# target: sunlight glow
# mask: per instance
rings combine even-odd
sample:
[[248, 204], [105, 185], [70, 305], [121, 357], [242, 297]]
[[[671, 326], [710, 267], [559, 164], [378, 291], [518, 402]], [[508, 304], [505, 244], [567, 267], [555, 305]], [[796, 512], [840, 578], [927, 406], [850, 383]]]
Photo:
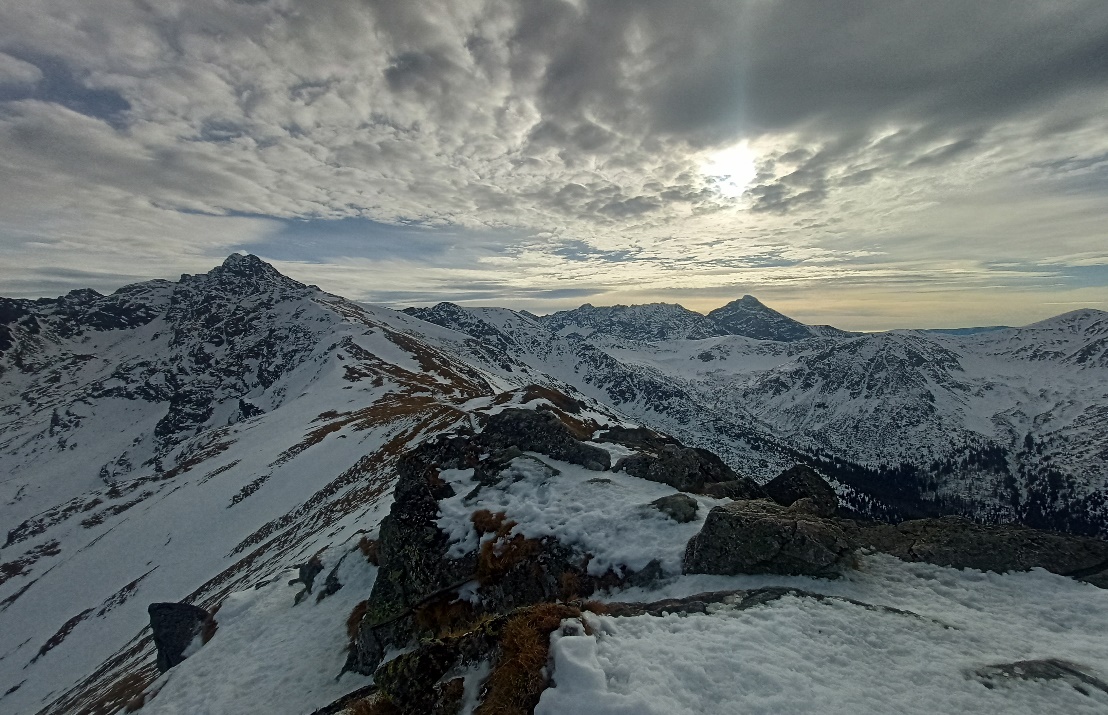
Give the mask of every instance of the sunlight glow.
[[743, 142], [709, 155], [701, 170], [715, 185], [723, 196], [729, 198], [739, 198], [756, 176], [755, 155], [747, 143]]

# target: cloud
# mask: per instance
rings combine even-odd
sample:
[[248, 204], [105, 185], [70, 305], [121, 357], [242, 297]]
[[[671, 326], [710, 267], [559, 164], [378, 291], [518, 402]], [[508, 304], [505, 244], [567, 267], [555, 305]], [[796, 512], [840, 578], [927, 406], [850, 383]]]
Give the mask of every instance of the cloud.
[[[1018, 278], [994, 265], [1011, 258], [1035, 264], [1053, 244], [1059, 266], [1095, 254], [1108, 176], [1108, 6], [1092, 0], [1026, 2], [751, 0], [672, 2], [661, 0], [323, 0], [307, 4], [284, 0], [134, 3], [123, 0], [27, 0], [7, 10], [0, 31], [0, 250], [0, 290], [41, 293], [66, 282], [45, 268], [81, 269], [90, 259], [111, 276], [110, 256], [131, 255], [136, 277], [198, 269], [200, 261], [244, 246], [349, 286], [401, 271], [412, 294], [498, 290], [534, 302], [632, 290], [726, 290], [743, 285], [874, 285], [940, 276], [969, 285], [981, 273], [1015, 286]], [[740, 143], [754, 155], [754, 180], [739, 197], [710, 175], [711, 157]]]
[[32, 85], [40, 81], [44, 76], [42, 71], [35, 65], [4, 53], [0, 53], [0, 86], [21, 85]]

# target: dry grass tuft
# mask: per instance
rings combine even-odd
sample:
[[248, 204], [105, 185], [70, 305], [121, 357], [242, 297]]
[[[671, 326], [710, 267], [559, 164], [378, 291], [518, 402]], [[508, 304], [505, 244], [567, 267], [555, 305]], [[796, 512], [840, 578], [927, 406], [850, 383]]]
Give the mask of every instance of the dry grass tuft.
[[362, 536], [358, 543], [358, 547], [369, 563], [379, 567], [378, 541]]
[[416, 608], [413, 613], [415, 621], [420, 630], [434, 632], [438, 638], [445, 634], [456, 631], [460, 628], [464, 631], [469, 630], [469, 626], [475, 619], [476, 614], [472, 605], [467, 601], [455, 600], [452, 592], [432, 599]]
[[364, 600], [356, 604], [348, 617], [346, 623], [347, 632], [350, 644], [353, 644], [358, 634], [359, 627], [368, 610], [369, 604], [369, 600]]
[[576, 599], [580, 591], [580, 579], [578, 575], [571, 571], [566, 571], [561, 576], [559, 580], [560, 594], [563, 601], [571, 601]]
[[524, 715], [532, 712], [548, 682], [543, 672], [549, 657], [549, 636], [565, 619], [580, 617], [581, 611], [574, 607], [562, 604], [546, 603], [523, 609], [508, 620], [500, 634], [501, 654], [497, 665], [486, 681], [484, 698], [474, 715]]
[[[125, 712], [132, 712], [142, 706], [145, 701], [143, 692], [150, 681], [137, 672], [125, 676], [116, 682], [95, 702], [79, 711], [79, 715], [106, 715], [117, 712], [123, 708], [127, 708]], [[136, 702], [140, 703], [132, 710], [131, 705]]]
[[[482, 509], [472, 513], [471, 520], [479, 535], [498, 533], [505, 523], [506, 518], [506, 514], [502, 512], [493, 513], [487, 509]], [[513, 527], [516, 522], [512, 522]]]
[[344, 712], [348, 715], [398, 715], [401, 711], [386, 698], [381, 696], [372, 696], [354, 702], [346, 708]]

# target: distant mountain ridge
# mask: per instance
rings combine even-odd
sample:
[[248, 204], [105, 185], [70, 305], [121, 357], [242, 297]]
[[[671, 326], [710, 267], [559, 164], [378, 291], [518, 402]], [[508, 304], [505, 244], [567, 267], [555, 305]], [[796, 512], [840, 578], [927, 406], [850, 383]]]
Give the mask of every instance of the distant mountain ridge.
[[710, 312], [706, 315], [692, 311], [678, 304], [658, 303], [597, 307], [587, 303], [575, 309], [557, 312], [536, 319], [555, 333], [561, 335], [576, 334], [586, 337], [595, 333], [605, 334], [619, 339], [646, 342], [673, 340], [696, 340], [733, 335], [779, 342], [791, 342], [821, 337], [843, 337], [851, 333], [828, 326], [812, 326], [806, 325], [766, 306], [751, 295], [744, 296]]
[[719, 454], [732, 469], [763, 482], [799, 461], [813, 466], [831, 480], [842, 505], [858, 515], [897, 519], [924, 514], [964, 514], [983, 521], [1009, 521], [1106, 536], [1108, 525], [1108, 312], [1077, 310], [1025, 327], [966, 334], [906, 330], [862, 335], [798, 322], [746, 296], [706, 316], [668, 304], [580, 308], [544, 317], [502, 308], [466, 308], [450, 303], [401, 311], [357, 304], [286, 277], [256, 256], [233, 255], [206, 273], [126, 286], [108, 296], [82, 289], [56, 299], [0, 299], [0, 504], [6, 535], [0, 577], [0, 688], [4, 712], [74, 712], [114, 679], [149, 660], [146, 603], [183, 599], [206, 607], [304, 561], [326, 544], [356, 542], [361, 528], [387, 510], [399, 455], [437, 434], [474, 429], [474, 415], [571, 396], [583, 438], [597, 425], [644, 425]]

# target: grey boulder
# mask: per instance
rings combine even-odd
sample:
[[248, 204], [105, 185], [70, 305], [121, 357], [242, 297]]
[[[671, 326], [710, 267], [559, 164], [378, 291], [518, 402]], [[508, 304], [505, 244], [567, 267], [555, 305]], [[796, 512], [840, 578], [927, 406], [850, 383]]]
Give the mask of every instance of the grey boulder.
[[836, 523], [806, 511], [790, 509], [767, 501], [737, 501], [713, 508], [708, 515], [702, 530], [689, 541], [684, 557], [683, 572], [728, 575], [765, 573], [820, 576], [836, 576], [851, 563], [856, 544]]
[[686, 494], [678, 493], [654, 500], [651, 505], [667, 516], [679, 523], [687, 523], [695, 520], [700, 503]]
[[833, 516], [838, 508], [838, 498], [832, 487], [810, 467], [798, 464], [780, 474], [762, 487], [767, 495], [776, 502], [784, 506], [789, 506], [803, 499], [810, 500], [807, 508], [822, 516]]

